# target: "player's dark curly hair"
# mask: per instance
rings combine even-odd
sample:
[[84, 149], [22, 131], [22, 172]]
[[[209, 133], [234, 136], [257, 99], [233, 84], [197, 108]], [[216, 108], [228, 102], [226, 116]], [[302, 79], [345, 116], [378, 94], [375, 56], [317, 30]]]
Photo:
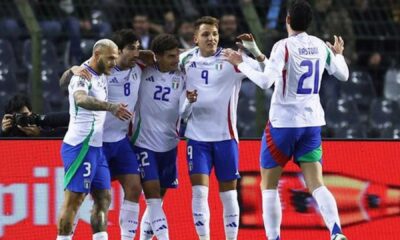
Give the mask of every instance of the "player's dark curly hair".
[[312, 9], [310, 4], [305, 0], [293, 0], [290, 4], [288, 10], [288, 14], [290, 17], [290, 25], [293, 30], [298, 31], [306, 31], [307, 29], [310, 25], [312, 21]]
[[29, 110], [30, 111], [32, 111], [32, 106], [30, 101], [28, 97], [19, 93], [11, 98], [5, 106], [4, 109], [4, 113], [7, 114], [11, 114], [19, 112], [25, 105]]
[[203, 16], [195, 21], [194, 26], [196, 32], [200, 27], [200, 25], [205, 24], [209, 25], [213, 25], [217, 27], [218, 30], [219, 26], [219, 20], [216, 18], [209, 16]]
[[151, 44], [151, 49], [155, 54], [160, 55], [164, 54], [166, 51], [174, 49], [179, 47], [179, 43], [175, 36], [170, 34], [160, 34], [154, 38]]
[[136, 35], [132, 29], [122, 29], [113, 33], [111, 40], [117, 45], [119, 50], [121, 50], [127, 46], [132, 44], [139, 40], [139, 39]]

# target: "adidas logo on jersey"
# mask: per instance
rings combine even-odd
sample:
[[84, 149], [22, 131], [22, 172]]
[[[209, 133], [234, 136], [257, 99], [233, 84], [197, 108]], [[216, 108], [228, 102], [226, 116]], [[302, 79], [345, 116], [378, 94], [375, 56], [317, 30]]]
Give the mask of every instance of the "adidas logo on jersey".
[[192, 62], [189, 66], [189, 68], [196, 68], [196, 62]]
[[114, 77], [108, 82], [113, 83], [118, 83], [118, 79], [115, 77]]
[[147, 81], [154, 82], [154, 77], [152, 76], [149, 77], [144, 80]]

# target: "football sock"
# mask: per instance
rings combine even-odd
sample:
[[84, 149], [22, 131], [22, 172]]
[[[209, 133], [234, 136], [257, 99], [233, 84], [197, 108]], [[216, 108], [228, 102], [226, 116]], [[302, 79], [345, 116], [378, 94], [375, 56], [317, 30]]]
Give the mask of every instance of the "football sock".
[[149, 212], [147, 207], [142, 217], [140, 225], [140, 240], [150, 240], [152, 239], [154, 234], [151, 227], [151, 223], [149, 217]]
[[[208, 202], [208, 186], [196, 185], [192, 187], [192, 210], [194, 223], [196, 230], [197, 233], [200, 239], [208, 239], [210, 234], [210, 212]], [[206, 238], [201, 238], [204, 237]]]
[[99, 232], [94, 234], [93, 233], [92, 240], [108, 240], [108, 236], [107, 232]]
[[227, 240], [236, 240], [237, 238], [239, 226], [239, 217], [240, 211], [237, 198], [237, 191], [235, 190], [229, 190], [231, 191], [220, 192], [220, 196], [223, 206], [223, 211], [224, 225], [225, 235]]
[[265, 231], [268, 238], [268, 240], [274, 240], [279, 239], [280, 233], [280, 227], [282, 219], [282, 211], [279, 193], [276, 189], [267, 189], [262, 191], [262, 198], [263, 218]]
[[65, 236], [59, 235], [58, 235], [56, 239], [57, 240], [72, 240], [72, 235]]
[[169, 238], [169, 234], [167, 220], [164, 212], [162, 208], [162, 204], [161, 199], [155, 198], [151, 198], [153, 199], [148, 199], [146, 200], [147, 206], [149, 213], [150, 220], [153, 231], [158, 240], [168, 240]]
[[137, 203], [126, 200], [124, 200], [120, 209], [119, 221], [121, 233], [121, 240], [132, 240], [135, 236], [138, 224], [139, 210], [139, 204]]
[[314, 190], [312, 194], [318, 205], [321, 214], [324, 220], [326, 225], [330, 231], [331, 235], [334, 235], [338, 233], [341, 233], [341, 229], [339, 216], [337, 207], [336, 202], [333, 196], [329, 190], [324, 186], [322, 186]]

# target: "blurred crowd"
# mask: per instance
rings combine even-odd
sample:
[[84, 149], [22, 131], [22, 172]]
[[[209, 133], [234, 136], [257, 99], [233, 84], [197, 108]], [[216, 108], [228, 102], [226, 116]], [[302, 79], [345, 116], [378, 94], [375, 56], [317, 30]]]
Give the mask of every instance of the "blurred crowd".
[[[70, 66], [79, 64], [90, 56], [93, 43], [98, 39], [108, 37], [113, 31], [130, 26], [140, 38], [142, 48], [147, 49], [155, 35], [162, 33], [171, 33], [176, 35], [183, 49], [194, 47], [193, 36], [194, 31], [193, 20], [200, 16], [207, 15], [218, 17], [220, 21], [220, 46], [227, 48], [236, 48], [236, 36], [244, 32], [249, 32], [254, 20], [247, 19], [243, 12], [243, 6], [253, 6], [264, 29], [265, 40], [262, 44], [267, 57], [274, 43], [285, 36], [286, 0], [203, 0], [34, 0], [29, 0], [42, 31], [42, 61], [43, 97], [47, 99], [44, 107], [45, 111], [68, 110], [67, 102], [61, 99], [57, 81], [63, 70]], [[400, 2], [395, 0], [314, 0], [314, 21], [309, 33], [331, 42], [334, 35], [341, 35], [345, 42], [345, 56], [351, 70], [351, 81], [346, 85], [331, 80], [326, 75], [321, 88], [322, 103], [326, 110], [328, 124], [324, 132], [325, 137], [363, 138], [368, 137], [381, 137], [394, 138], [399, 137], [400, 122], [397, 116], [400, 102]], [[31, 46], [28, 32], [19, 13], [14, 1], [1, 1], [0, 6], [0, 98], [1, 113], [15, 92], [23, 92], [29, 95], [30, 90], [31, 60]], [[244, 81], [242, 88], [238, 114], [239, 120], [238, 127], [242, 137], [259, 137], [260, 133], [248, 121], [256, 118], [256, 111], [263, 111], [267, 119], [268, 108], [256, 109], [256, 87], [249, 82]], [[268, 107], [271, 92], [267, 91], [263, 96]]]

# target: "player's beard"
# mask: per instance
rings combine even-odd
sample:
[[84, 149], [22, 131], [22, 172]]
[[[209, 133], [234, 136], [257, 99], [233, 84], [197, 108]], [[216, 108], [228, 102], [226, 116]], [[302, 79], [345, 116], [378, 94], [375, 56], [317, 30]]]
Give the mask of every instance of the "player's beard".
[[111, 69], [107, 68], [106, 64], [101, 57], [97, 63], [97, 67], [100, 74], [104, 74], [108, 75], [110, 74], [110, 70]]

